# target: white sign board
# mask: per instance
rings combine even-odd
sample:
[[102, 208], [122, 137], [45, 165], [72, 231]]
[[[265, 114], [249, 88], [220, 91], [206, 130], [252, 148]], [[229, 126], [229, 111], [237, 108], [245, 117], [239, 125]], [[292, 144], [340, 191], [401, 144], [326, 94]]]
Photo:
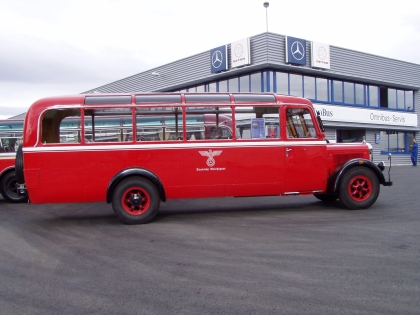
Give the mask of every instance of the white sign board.
[[335, 106], [318, 104], [314, 104], [315, 109], [320, 112], [321, 117], [323, 121], [349, 122], [360, 123], [394, 126], [417, 127], [417, 114], [386, 110], [357, 108], [342, 106]]
[[250, 46], [250, 42], [249, 38], [247, 38], [231, 43], [231, 68], [247, 65], [251, 63]]
[[330, 69], [330, 48], [328, 44], [324, 44], [316, 42], [312, 42], [311, 45], [311, 66], [315, 68], [328, 69]]

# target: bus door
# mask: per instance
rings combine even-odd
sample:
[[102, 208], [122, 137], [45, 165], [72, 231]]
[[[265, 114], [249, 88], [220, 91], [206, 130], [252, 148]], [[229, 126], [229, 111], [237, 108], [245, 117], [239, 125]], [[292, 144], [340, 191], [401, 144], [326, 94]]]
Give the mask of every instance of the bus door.
[[236, 119], [237, 139], [233, 157], [235, 170], [235, 175], [231, 180], [231, 185], [227, 187], [233, 191], [228, 194], [236, 196], [279, 195], [283, 192], [284, 186], [284, 147], [280, 138], [280, 128], [279, 111], [277, 106], [260, 108], [256, 107], [252, 108], [248, 112], [246, 108], [236, 107]]
[[313, 191], [325, 189], [326, 185], [326, 170], [325, 165], [326, 143], [319, 138], [315, 128], [314, 120], [309, 109], [300, 107], [296, 108], [288, 107], [286, 110], [286, 129], [285, 156], [285, 193], [292, 193], [303, 192], [312, 193]]

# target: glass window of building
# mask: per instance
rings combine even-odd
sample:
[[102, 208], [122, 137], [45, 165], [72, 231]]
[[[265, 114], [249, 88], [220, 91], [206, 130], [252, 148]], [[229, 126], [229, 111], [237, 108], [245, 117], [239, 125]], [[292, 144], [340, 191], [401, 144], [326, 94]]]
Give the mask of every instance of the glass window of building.
[[261, 92], [262, 90], [262, 83], [261, 78], [262, 76], [261, 72], [259, 72], [250, 75], [251, 85], [251, 92]]
[[379, 106], [384, 108], [388, 108], [388, 101], [389, 93], [387, 88], [382, 86], [380, 87], [379, 88]]
[[217, 86], [215, 82], [211, 82], [213, 83], [209, 83], [207, 87], [207, 92], [217, 92]]
[[333, 83], [333, 102], [340, 103], [344, 102], [343, 101], [343, 82], [334, 80]]
[[303, 95], [303, 90], [302, 75], [291, 74], [289, 75], [290, 81], [290, 95], [292, 95], [302, 97]]
[[349, 104], [354, 104], [354, 83], [346, 82], [344, 82], [344, 103]]
[[365, 98], [365, 86], [361, 84], [356, 84], [354, 85], [355, 89], [355, 94], [356, 100], [355, 98], [355, 103], [359, 105], [366, 105]]
[[337, 142], [341, 143], [352, 142], [362, 142], [365, 138], [366, 134], [366, 130], [362, 129], [353, 129], [349, 130], [341, 129], [337, 129], [336, 132], [336, 136]]
[[369, 101], [369, 106], [374, 107], [378, 107], [379, 103], [379, 98], [378, 87], [376, 86], [370, 86], [368, 87]]
[[289, 86], [288, 77], [288, 73], [278, 72], [276, 72], [276, 93], [288, 95], [289, 93], [288, 84]]
[[316, 99], [320, 101], [326, 101], [326, 103], [329, 99], [328, 84], [328, 80], [326, 79], [320, 78], [316, 78]]
[[[408, 133], [393, 131], [381, 131], [380, 136], [380, 145], [382, 153], [387, 153], [391, 152], [396, 153], [410, 153], [410, 147], [407, 148], [407, 144], [412, 142], [413, 137], [414, 137], [413, 133]], [[408, 140], [411, 139], [411, 142]]]
[[229, 92], [239, 92], [238, 79], [237, 77], [233, 78], [232, 78], [228, 80], [229, 84]]
[[227, 81], [225, 80], [221, 81], [219, 81], [218, 84], [218, 92], [228, 92], [228, 90]]
[[359, 83], [346, 82], [339, 80], [330, 80], [330, 79], [286, 73], [286, 72], [264, 71], [223, 80], [181, 90], [182, 92], [272, 92], [280, 94], [304, 97], [313, 100], [333, 103], [387, 108], [414, 111], [414, 92], [394, 89], [383, 86], [367, 85]]
[[250, 86], [249, 88], [250, 82], [249, 75], [244, 75], [246, 76], [241, 76], [239, 79], [240, 88], [240, 92], [250, 92]]
[[388, 88], [388, 108], [393, 108], [393, 109], [397, 108], [397, 97], [396, 90], [394, 89]]
[[397, 108], [400, 109], [405, 109], [405, 92], [402, 90], [397, 90]]
[[304, 76], [304, 97], [310, 99], [315, 99], [315, 79], [314, 77]]
[[405, 91], [405, 99], [406, 109], [409, 110], [414, 110], [413, 103], [413, 91]]

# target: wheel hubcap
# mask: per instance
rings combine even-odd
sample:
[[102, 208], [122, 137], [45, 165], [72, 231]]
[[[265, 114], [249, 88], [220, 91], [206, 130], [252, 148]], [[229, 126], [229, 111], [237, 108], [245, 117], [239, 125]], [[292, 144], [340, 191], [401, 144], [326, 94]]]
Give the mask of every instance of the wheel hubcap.
[[122, 205], [125, 211], [131, 215], [140, 215], [144, 213], [148, 210], [151, 201], [149, 195], [146, 191], [141, 188], [131, 188], [126, 190], [122, 196]]
[[372, 192], [372, 184], [369, 178], [365, 176], [356, 176], [350, 180], [348, 187], [348, 190], [349, 194], [353, 200], [358, 201], [363, 201], [369, 198]]
[[134, 207], [138, 207], [140, 206], [142, 201], [141, 197], [137, 194], [133, 194], [130, 198], [130, 202]]

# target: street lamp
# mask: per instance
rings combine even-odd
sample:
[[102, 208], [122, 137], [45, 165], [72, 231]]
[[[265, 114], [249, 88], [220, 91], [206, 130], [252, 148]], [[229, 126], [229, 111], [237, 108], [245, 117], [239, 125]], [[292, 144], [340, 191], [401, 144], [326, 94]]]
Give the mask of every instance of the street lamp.
[[266, 27], [268, 33], [268, 15], [267, 11], [268, 12], [267, 8], [269, 7], [269, 2], [264, 2], [264, 4], [263, 4], [266, 9]]

